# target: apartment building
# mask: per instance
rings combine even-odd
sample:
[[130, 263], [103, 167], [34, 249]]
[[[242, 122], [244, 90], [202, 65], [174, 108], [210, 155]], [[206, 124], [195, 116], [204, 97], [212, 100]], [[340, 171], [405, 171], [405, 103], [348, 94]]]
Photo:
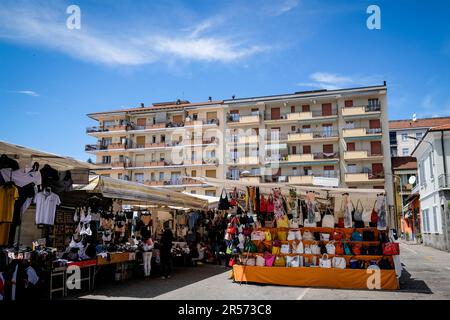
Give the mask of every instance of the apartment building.
[[281, 95], [225, 100], [227, 128], [227, 144], [226, 175], [228, 179], [260, 182], [287, 182], [301, 185], [334, 186], [353, 188], [386, 188], [389, 208], [393, 209], [392, 183], [388, 124], [387, 113], [386, 84], [380, 86], [335, 90], [321, 90]]
[[448, 171], [450, 167], [450, 158], [449, 154], [450, 146], [450, 123], [430, 128], [426, 133], [421, 141], [412, 152], [412, 156], [417, 158], [418, 169], [419, 175], [418, 184], [415, 189], [420, 195], [421, 217], [421, 228], [423, 243], [441, 250], [450, 250], [450, 175]]
[[416, 119], [416, 115], [413, 115], [412, 119], [406, 120], [393, 120], [389, 121], [389, 132], [391, 148], [391, 156], [393, 157], [410, 156], [413, 149], [414, 149], [425, 134], [428, 129], [432, 127], [446, 124], [450, 121], [450, 117], [444, 117], [426, 118]]
[[204, 195], [216, 196], [216, 188], [208, 186], [188, 177], [204, 176], [218, 178], [224, 178], [223, 165], [220, 165], [218, 159], [223, 157], [223, 151], [220, 147], [219, 138], [225, 130], [224, 114], [222, 101], [211, 101], [195, 104], [179, 100], [174, 102], [156, 103], [149, 107], [142, 105], [138, 108], [92, 113], [87, 115], [98, 122], [97, 126], [87, 128], [87, 134], [97, 139], [97, 144], [86, 145], [86, 151], [95, 155], [97, 164], [102, 168], [96, 173], [120, 179], [130, 180], [150, 185], [186, 190], [189, 192]]
[[103, 167], [98, 173], [121, 179], [127, 179], [161, 187], [176, 188], [203, 195], [218, 195], [219, 191], [214, 187], [203, 185], [189, 177], [202, 176], [262, 183], [269, 182], [287, 182], [300, 185], [386, 189], [389, 208], [393, 208], [392, 182], [389, 143], [386, 90], [385, 85], [335, 90], [321, 90], [279, 95], [194, 103], [183, 101], [153, 104], [152, 106], [106, 112], [90, 113], [89, 117], [98, 121], [98, 125], [87, 129], [87, 134], [98, 139], [96, 144], [86, 146], [86, 151], [95, 154], [97, 163]]

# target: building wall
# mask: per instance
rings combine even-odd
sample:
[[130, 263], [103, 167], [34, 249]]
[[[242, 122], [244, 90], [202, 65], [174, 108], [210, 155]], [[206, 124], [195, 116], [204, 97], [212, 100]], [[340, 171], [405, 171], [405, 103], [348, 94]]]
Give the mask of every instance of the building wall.
[[[416, 140], [407, 138], [407, 140], [403, 141], [402, 135], [405, 134], [408, 136], [416, 137], [416, 134], [422, 134], [422, 138], [424, 136], [427, 130], [426, 128], [418, 128], [418, 129], [396, 130], [397, 144], [397, 155], [400, 156], [409, 156], [412, 154], [411, 153], [418, 143], [418, 141]], [[404, 148], [408, 149], [408, 154], [403, 154], [403, 149], [406, 149]]]

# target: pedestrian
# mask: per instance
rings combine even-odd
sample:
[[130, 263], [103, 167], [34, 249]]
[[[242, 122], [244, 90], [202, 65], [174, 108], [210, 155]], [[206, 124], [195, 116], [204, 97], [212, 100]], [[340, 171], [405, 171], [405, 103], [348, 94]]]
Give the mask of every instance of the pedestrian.
[[144, 276], [148, 278], [149, 276], [150, 278], [151, 271], [152, 251], [154, 247], [154, 244], [151, 238], [147, 238], [149, 239], [143, 239], [141, 245], [142, 253], [144, 268]]
[[162, 279], [165, 279], [170, 278], [172, 269], [171, 262], [172, 264], [172, 253], [171, 255], [172, 244], [174, 237], [172, 232], [169, 226], [165, 226], [165, 229], [161, 238], [161, 247], [160, 252], [162, 268], [162, 272], [163, 274]]

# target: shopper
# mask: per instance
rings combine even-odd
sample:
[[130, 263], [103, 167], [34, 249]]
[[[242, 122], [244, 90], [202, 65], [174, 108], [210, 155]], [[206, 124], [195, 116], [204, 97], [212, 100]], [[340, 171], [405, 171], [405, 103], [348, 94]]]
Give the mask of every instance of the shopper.
[[154, 246], [154, 244], [151, 238], [143, 239], [141, 249], [142, 247], [142, 252], [144, 268], [144, 276], [148, 278], [149, 276], [150, 278], [151, 270], [152, 250], [153, 250]]
[[171, 255], [172, 244], [174, 237], [172, 232], [169, 226], [165, 226], [165, 229], [162, 236], [161, 241], [161, 249], [160, 253], [161, 257], [162, 270], [163, 274], [162, 279], [165, 279], [170, 278], [172, 269], [171, 262], [172, 264], [172, 253]]

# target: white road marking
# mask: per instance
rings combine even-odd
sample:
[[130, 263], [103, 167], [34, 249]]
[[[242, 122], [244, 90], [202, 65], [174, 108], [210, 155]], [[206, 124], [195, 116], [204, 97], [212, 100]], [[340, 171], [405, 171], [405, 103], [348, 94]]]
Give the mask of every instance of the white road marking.
[[296, 300], [302, 300], [310, 289], [311, 288], [306, 288], [299, 297], [298, 296]]
[[401, 247], [406, 249], [415, 254], [416, 254], [418, 253], [407, 246], [408, 245], [401, 244]]

